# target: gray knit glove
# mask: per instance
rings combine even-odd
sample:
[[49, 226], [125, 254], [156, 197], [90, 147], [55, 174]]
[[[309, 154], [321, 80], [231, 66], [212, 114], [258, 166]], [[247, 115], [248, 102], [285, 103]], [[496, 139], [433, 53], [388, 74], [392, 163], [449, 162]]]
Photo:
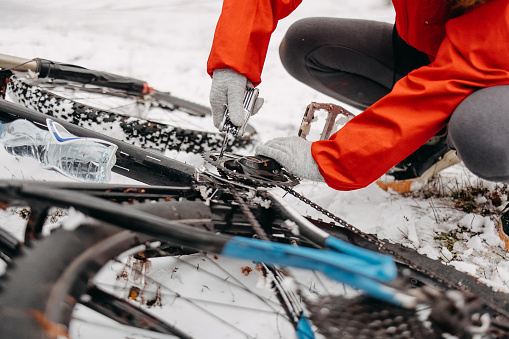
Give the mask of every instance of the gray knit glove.
[[[229, 117], [232, 123], [237, 126], [241, 126], [244, 122], [244, 118], [243, 99], [246, 88], [253, 88], [252, 83], [243, 75], [236, 72], [231, 69], [215, 69], [213, 73], [212, 83], [210, 93], [210, 102], [212, 111], [214, 126], [218, 129], [223, 117], [227, 106], [229, 113]], [[263, 104], [263, 98], [258, 98], [250, 115], [256, 114]]]
[[282, 137], [273, 139], [268, 141], [264, 144], [256, 148], [256, 154], [263, 155], [273, 159], [283, 166], [289, 172], [302, 179], [306, 179], [323, 182], [325, 180], [320, 173], [317, 164], [311, 154], [311, 142], [297, 136], [291, 137]]

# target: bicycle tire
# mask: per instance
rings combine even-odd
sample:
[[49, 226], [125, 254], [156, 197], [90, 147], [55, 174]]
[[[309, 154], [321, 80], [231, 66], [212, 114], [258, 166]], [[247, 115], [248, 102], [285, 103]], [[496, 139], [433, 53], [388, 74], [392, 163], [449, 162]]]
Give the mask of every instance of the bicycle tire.
[[[194, 112], [198, 120], [190, 126], [182, 126], [183, 115], [189, 116], [191, 114], [185, 113], [167, 123], [149, 120], [113, 111], [111, 107], [107, 109], [99, 108], [54, 93], [39, 82], [21, 78], [14, 75], [9, 78], [6, 91], [8, 98], [26, 107], [56, 118], [109, 135], [133, 145], [163, 152], [170, 150], [189, 153], [201, 153], [206, 151], [219, 149], [222, 145], [224, 136], [211, 127], [207, 130], [201, 127], [211, 124], [211, 119], [204, 114], [207, 108], [161, 92], [155, 92], [155, 96], [160, 100], [166, 100], [168, 108], [175, 113], [179, 112]], [[251, 126], [242, 138], [234, 138], [228, 141], [228, 150], [236, 150], [244, 148], [252, 144], [256, 132]], [[132, 97], [131, 93], [103, 88], [99, 90], [109, 96], [113, 93], [123, 96]], [[60, 79], [59, 83], [76, 89], [77, 93], [85, 93], [78, 88], [84, 85]], [[143, 98], [137, 99], [142, 105], [151, 102]], [[171, 117], [171, 113], [166, 116]]]
[[[97, 226], [83, 225], [74, 232], [58, 230], [47, 239], [36, 242], [30, 249], [26, 249], [21, 257], [16, 259], [16, 268], [9, 270], [7, 281], [2, 284], [3, 290], [0, 296], [0, 307], [2, 311], [0, 318], [0, 329], [2, 334], [11, 339], [30, 338], [57, 338], [59, 334], [64, 337], [69, 335], [67, 328], [71, 327], [71, 335], [85, 329], [73, 330], [71, 322], [73, 318], [73, 309], [77, 303], [92, 309], [97, 307], [112, 308], [118, 313], [114, 305], [102, 305], [102, 300], [93, 300], [93, 305], [88, 299], [103, 291], [89, 286], [90, 280], [111, 257], [144, 242], [139, 240], [140, 236], [125, 230], [110, 230], [107, 225]], [[158, 333], [167, 334], [169, 338], [190, 338], [195, 337], [176, 327], [170, 326], [171, 322], [165, 322], [144, 312], [142, 321], [127, 319], [122, 324], [129, 326], [139, 326], [145, 323], [150, 323], [144, 329]], [[250, 331], [239, 328], [231, 328], [234, 333], [244, 335]], [[42, 285], [38, 288], [34, 288], [34, 272], [37, 272], [37, 283]], [[284, 320], [276, 320], [281, 331], [284, 331]], [[116, 303], [123, 302], [108, 293], [107, 297], [114, 298]], [[142, 312], [137, 308], [128, 309], [128, 313], [137, 311]], [[286, 331], [293, 331], [293, 326], [286, 325]], [[116, 321], [122, 321], [121, 316], [113, 318]], [[255, 337], [255, 335], [245, 335], [249, 338]], [[126, 330], [127, 334], [134, 329]]]
[[[23, 256], [16, 260], [16, 269], [9, 272], [8, 278], [14, 284], [3, 284], [3, 290], [0, 296], [0, 304], [3, 314], [0, 318], [0, 329], [5, 336], [12, 339], [31, 338], [54, 339], [60, 336], [73, 338], [76, 333], [87, 330], [73, 328], [73, 309], [76, 305], [76, 301], [92, 309], [101, 306], [104, 291], [89, 286], [91, 277], [96, 273], [94, 268], [106, 264], [110, 255], [127, 250], [134, 245], [143, 243], [138, 234], [105, 225], [99, 227], [88, 225], [82, 225], [74, 232], [58, 230], [49, 238], [39, 242], [31, 248], [26, 250]], [[402, 311], [392, 305], [362, 297], [355, 299], [337, 298], [343, 302], [348, 299], [350, 303], [344, 307], [342, 316], [337, 319], [341, 327], [331, 326], [321, 333], [327, 338], [364, 335], [369, 337], [375, 333], [377, 338], [403, 338], [412, 332], [414, 338], [439, 338], [436, 333], [422, 325], [414, 312], [407, 310]], [[150, 323], [144, 326], [145, 330], [164, 334], [171, 338], [193, 338], [195, 337], [155, 317], [150, 317]], [[370, 329], [365, 328], [355, 317], [378, 325]], [[44, 288], [33, 289], [33, 272], [37, 272], [37, 280]], [[128, 326], [141, 325], [134, 320], [125, 320], [123, 324]], [[93, 301], [100, 306], [87, 305], [89, 298], [101, 298]], [[316, 308], [313, 313], [319, 318], [321, 308]], [[389, 312], [397, 313], [399, 317], [390, 316]], [[399, 329], [385, 330], [396, 325]], [[123, 314], [114, 319], [120, 322]], [[16, 307], [5, 307], [5, 305], [16, 305]], [[62, 268], [62, 274], [55, 274]], [[208, 332], [215, 332], [212, 327]], [[107, 293], [106, 298], [113, 297]], [[116, 308], [113, 312], [119, 312]]]
[[[84, 226], [83, 230], [78, 229], [74, 232], [56, 231], [51, 236], [52, 241], [37, 241], [31, 246], [22, 250], [15, 259], [15, 268], [8, 270], [8, 280], [2, 284], [3, 291], [0, 297], [0, 308], [2, 312], [0, 319], [0, 330], [5, 337], [12, 338], [54, 338], [65, 333], [65, 329], [60, 325], [66, 323], [67, 314], [60, 312], [51, 316], [46, 311], [46, 306], [53, 304], [49, 301], [51, 295], [60, 294], [55, 291], [55, 287], [62, 271], [69, 267], [79, 255], [98, 242], [103, 241], [120, 230], [113, 230], [108, 226], [100, 228]], [[75, 281], [66, 286], [66, 294], [72, 288], [76, 291], [84, 289], [82, 285]], [[42, 254], [45, 260], [37, 260]], [[64, 299], [58, 302], [66, 302]], [[77, 286], [72, 286], [75, 282]]]
[[[39, 58], [34, 59], [36, 66], [32, 71], [38, 73], [39, 82], [46, 83], [51, 89], [55, 84], [59, 87], [58, 80], [61, 80], [61, 85], [65, 85], [71, 88], [78, 86], [79, 90], [87, 91], [100, 89], [101, 92], [109, 91], [112, 95], [116, 95], [124, 97], [130, 97], [143, 102], [147, 102], [145, 95], [151, 98], [158, 106], [162, 106], [169, 111], [180, 110], [192, 115], [203, 117], [211, 114], [210, 108], [173, 96], [169, 93], [161, 92], [150, 88], [145, 81], [106, 72], [88, 69], [77, 65], [60, 63], [50, 60]], [[26, 60], [19, 60], [22, 64]]]
[[[73, 97], [78, 98], [87, 99], [79, 93], [88, 93], [91, 95], [123, 98], [131, 101], [133, 108], [142, 108], [133, 106], [145, 106], [149, 104], [154, 107], [158, 107], [170, 114], [175, 111], [182, 111], [192, 116], [201, 117], [211, 116], [210, 108], [172, 95], [170, 93], [162, 92], [152, 89], [150, 93], [146, 94], [139, 94], [124, 90], [89, 84], [85, 84], [68, 80], [56, 78], [42, 79], [37, 79], [31, 80], [27, 78], [27, 82], [33, 85], [44, 89], [49, 92], [56, 94], [67, 91], [74, 93]], [[124, 115], [129, 115], [129, 109], [124, 104], [117, 107], [110, 107], [106, 110], [114, 111]], [[86, 102], [81, 103], [86, 105]]]

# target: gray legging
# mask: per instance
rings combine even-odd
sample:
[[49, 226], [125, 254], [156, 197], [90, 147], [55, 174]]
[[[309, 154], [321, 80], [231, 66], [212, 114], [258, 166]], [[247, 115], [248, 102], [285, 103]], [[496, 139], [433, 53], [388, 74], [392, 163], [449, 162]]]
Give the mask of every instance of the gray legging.
[[[406, 44], [393, 30], [393, 24], [364, 20], [328, 18], [310, 18], [298, 21], [291, 26], [280, 45], [280, 57], [285, 68], [293, 77], [315, 89], [340, 101], [361, 109], [366, 108], [390, 92], [395, 81], [406, 75], [412, 70], [429, 63], [427, 56]], [[464, 100], [453, 113], [449, 124], [448, 145], [455, 149], [467, 168], [480, 177], [488, 180], [509, 182], [509, 150], [509, 145], [502, 143], [503, 136], [509, 134], [509, 117], [506, 112], [509, 106], [509, 86], [498, 86], [478, 90]]]
[[509, 86], [495, 86], [477, 90], [461, 102], [452, 114], [449, 124], [448, 143], [450, 147], [456, 150], [459, 157], [470, 171], [482, 178], [490, 181], [509, 182], [509, 139], [506, 143], [505, 137], [509, 135]]

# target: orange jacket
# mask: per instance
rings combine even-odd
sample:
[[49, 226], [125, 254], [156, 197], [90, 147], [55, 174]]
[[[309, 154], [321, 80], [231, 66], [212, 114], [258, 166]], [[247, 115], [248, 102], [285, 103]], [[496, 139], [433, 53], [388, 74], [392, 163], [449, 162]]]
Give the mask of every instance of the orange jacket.
[[[414, 70], [407, 76], [398, 81], [391, 93], [387, 95], [353, 119], [328, 140], [313, 142], [312, 154], [325, 180], [330, 187], [340, 190], [350, 190], [365, 187], [377, 179], [393, 166], [404, 159], [445, 126], [450, 116], [459, 103], [476, 89], [492, 86], [509, 84], [509, 4], [508, 0], [493, 0], [457, 18], [448, 19], [441, 0], [394, 0], [398, 32], [408, 43], [425, 52], [433, 59], [430, 65]], [[256, 64], [258, 72], [249, 68], [241, 68], [240, 59], [249, 64], [253, 59], [261, 61], [260, 52], [265, 56], [266, 48], [259, 51], [243, 48], [239, 50], [228, 41], [218, 41], [217, 37], [226, 30], [224, 17], [219, 23], [209, 63], [209, 69], [230, 67], [244, 74], [253, 81], [259, 78], [262, 65]], [[231, 63], [223, 62], [223, 67], [216, 67], [222, 58], [218, 50], [229, 50]], [[254, 0], [246, 2], [281, 3], [290, 6], [291, 1], [280, 1]], [[237, 0], [225, 0], [225, 4], [230, 3], [245, 2]], [[270, 29], [271, 33], [275, 27], [274, 21]]]
[[441, 43], [445, 37], [445, 24], [449, 18], [449, 14], [447, 9], [445, 0], [392, 0], [396, 14], [396, 27], [399, 34], [408, 44], [423, 52], [427, 53], [431, 60], [434, 58]]
[[261, 74], [267, 51], [271, 34], [276, 28], [278, 21], [288, 15], [300, 4], [302, 0], [224, 0], [222, 12], [217, 24], [212, 47], [207, 65], [207, 71], [211, 76], [214, 69], [230, 68], [246, 76], [255, 86], [261, 82]]

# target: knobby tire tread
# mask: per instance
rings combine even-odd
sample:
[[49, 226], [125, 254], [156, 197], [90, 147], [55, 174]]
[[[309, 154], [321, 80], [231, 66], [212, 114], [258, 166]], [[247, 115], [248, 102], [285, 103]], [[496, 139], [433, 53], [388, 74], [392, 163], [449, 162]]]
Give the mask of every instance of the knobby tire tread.
[[[83, 225], [73, 231], [57, 229], [50, 236], [33, 242], [29, 247], [25, 247], [15, 259], [13, 267], [8, 269], [1, 284], [0, 307], [2, 314], [0, 318], [0, 332], [4, 338], [56, 338], [58, 334], [63, 333], [67, 330], [55, 324], [68, 324], [72, 310], [79, 296], [84, 293], [87, 288], [88, 280], [93, 276], [95, 271], [105, 263], [104, 258], [91, 258], [90, 248], [104, 249], [111, 244], [112, 237], [117, 236], [121, 233], [129, 238], [129, 232], [116, 227], [104, 224], [100, 226]], [[78, 269], [82, 273], [70, 272], [69, 268]], [[82, 266], [73, 268], [73, 264]]]
[[[222, 146], [224, 136], [220, 133], [186, 129], [142, 119], [123, 115], [100, 109], [56, 95], [36, 85], [32, 85], [26, 81], [12, 75], [8, 84], [8, 90], [21, 105], [52, 117], [60, 119], [85, 128], [91, 128], [104, 134], [109, 135], [119, 130], [123, 133], [122, 140], [133, 145], [158, 151], [175, 150], [182, 152], [200, 154], [206, 151], [217, 150]], [[252, 139], [249, 135], [242, 138], [232, 138], [228, 145], [228, 151], [246, 147], [252, 143]]]

